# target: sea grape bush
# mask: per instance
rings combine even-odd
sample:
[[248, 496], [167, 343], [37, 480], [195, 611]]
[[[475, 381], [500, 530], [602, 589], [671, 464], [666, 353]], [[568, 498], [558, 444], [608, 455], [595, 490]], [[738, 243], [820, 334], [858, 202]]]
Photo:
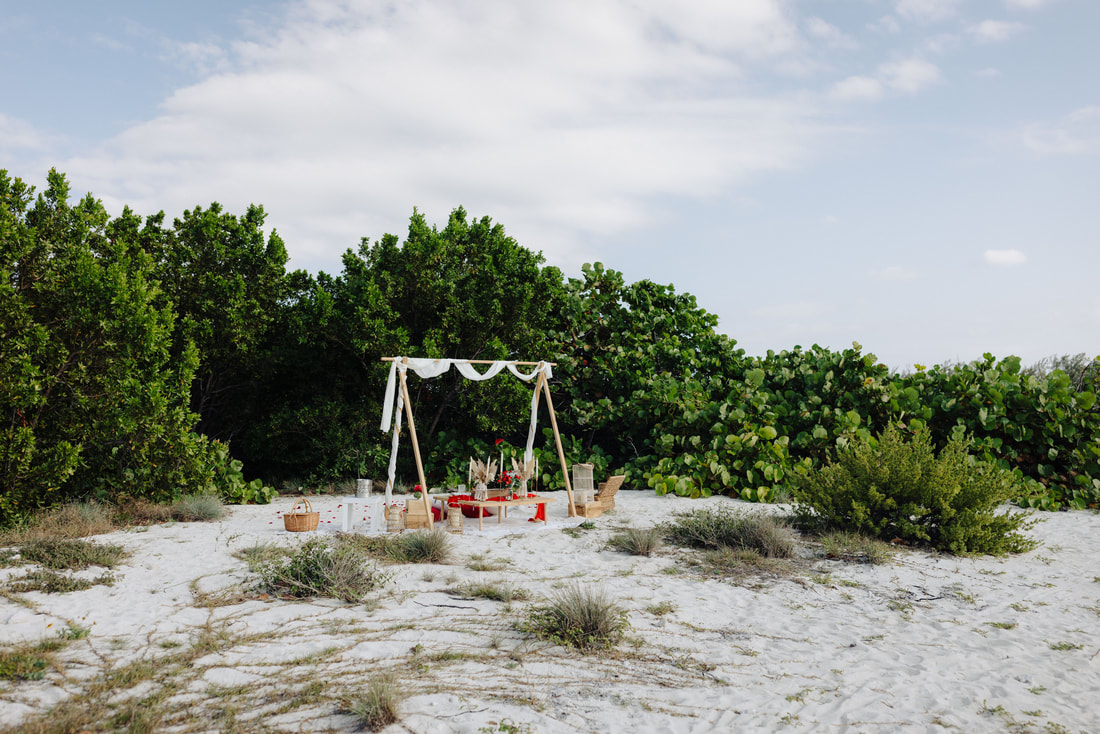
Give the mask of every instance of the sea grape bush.
[[915, 429], [926, 424], [939, 446], [960, 432], [973, 436], [973, 449], [980, 457], [1026, 480], [1022, 503], [1046, 509], [1094, 507], [1100, 505], [1100, 408], [1096, 401], [1096, 379], [1083, 383], [1080, 390], [1063, 370], [1055, 370], [1043, 377], [1022, 372], [1018, 356], [998, 361], [988, 353], [979, 361], [947, 368], [939, 367], [920, 371], [899, 381], [906, 391], [916, 391], [908, 402], [923, 405], [926, 418], [911, 422]]

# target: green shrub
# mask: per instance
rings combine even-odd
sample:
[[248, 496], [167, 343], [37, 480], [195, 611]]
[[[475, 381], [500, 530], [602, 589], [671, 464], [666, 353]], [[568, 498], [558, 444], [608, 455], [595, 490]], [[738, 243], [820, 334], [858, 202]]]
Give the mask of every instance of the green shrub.
[[609, 544], [613, 549], [634, 555], [651, 556], [662, 544], [662, 532], [660, 528], [629, 528], [611, 537]]
[[585, 652], [610, 648], [620, 641], [629, 625], [626, 612], [598, 589], [570, 586], [553, 596], [547, 605], [533, 609], [527, 621], [521, 623], [520, 628], [554, 644], [574, 647]]
[[313, 538], [302, 545], [290, 556], [262, 564], [258, 572], [260, 576], [259, 590], [276, 595], [303, 598], [318, 596], [338, 598], [351, 603], [363, 600], [366, 595], [389, 582], [393, 576], [377, 568], [363, 551], [350, 544], [331, 544], [320, 538]]
[[836, 462], [815, 470], [799, 480], [794, 490], [799, 524], [821, 531], [840, 530], [862, 533], [873, 537], [928, 544], [938, 549], [954, 553], [1000, 554], [1025, 551], [1035, 545], [1019, 532], [1033, 525], [1024, 513], [995, 513], [996, 508], [1019, 495], [1020, 482], [1009, 472], [975, 459], [968, 454], [968, 442], [957, 434], [936, 456], [928, 430], [918, 429], [907, 442], [899, 429], [891, 425], [874, 441], [859, 441], [841, 451]]
[[781, 520], [773, 516], [738, 512], [730, 507], [715, 508], [711, 507], [677, 514], [672, 522], [661, 526], [668, 541], [680, 546], [710, 550], [724, 549], [753, 551], [767, 558], [790, 558], [794, 553], [794, 542], [790, 531]]

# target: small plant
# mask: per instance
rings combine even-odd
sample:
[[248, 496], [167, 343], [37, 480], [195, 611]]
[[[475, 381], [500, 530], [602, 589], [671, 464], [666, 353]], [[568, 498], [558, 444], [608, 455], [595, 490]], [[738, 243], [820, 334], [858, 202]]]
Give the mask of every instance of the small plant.
[[677, 611], [677, 606], [673, 603], [669, 601], [663, 601], [658, 603], [647, 606], [646, 611], [655, 616], [663, 616]]
[[46, 659], [27, 651], [14, 650], [10, 651], [0, 651], [0, 680], [41, 680], [44, 676], [48, 664]]
[[473, 599], [479, 598], [508, 603], [527, 600], [530, 596], [527, 590], [507, 582], [493, 583], [468, 581], [454, 588], [451, 592], [464, 598]]
[[450, 536], [443, 528], [438, 527], [430, 531], [420, 531], [402, 534], [396, 538], [388, 548], [388, 555], [391, 560], [400, 563], [428, 563], [441, 564], [449, 561], [452, 553], [453, 544]]
[[601, 591], [574, 585], [565, 588], [552, 597], [547, 604], [533, 609], [527, 621], [521, 623], [520, 628], [554, 644], [573, 647], [585, 652], [611, 648], [621, 640], [629, 626], [626, 611], [612, 601]]
[[476, 558], [472, 557], [474, 560], [466, 565], [470, 570], [480, 572], [491, 572], [506, 570], [511, 563], [510, 559], [497, 560]]
[[272, 543], [260, 543], [235, 551], [233, 555], [247, 564], [250, 571], [256, 572], [264, 565], [287, 557], [294, 552], [289, 548]]
[[704, 508], [677, 515], [673, 521], [661, 527], [667, 540], [680, 546], [712, 550], [724, 548], [753, 551], [766, 558], [788, 558], [794, 555], [794, 543], [789, 529], [779, 520], [772, 516], [741, 513], [727, 508]]
[[1083, 645], [1066, 642], [1060, 642], [1056, 643], [1047, 643], [1051, 650], [1060, 651], [1073, 651], [1082, 649]]
[[958, 554], [1004, 554], [1031, 550], [1036, 544], [1020, 533], [1033, 525], [1026, 514], [1015, 512], [994, 513], [1002, 504], [1020, 496], [1022, 486], [1012, 473], [969, 456], [969, 441], [956, 433], [937, 456], [928, 429], [916, 430], [908, 441], [893, 423], [874, 441], [856, 441], [841, 450], [835, 462], [794, 478], [798, 524], [821, 533], [834, 529], [865, 534], [874, 537], [928, 544], [940, 550]]
[[391, 675], [381, 675], [371, 679], [365, 691], [349, 703], [348, 708], [358, 719], [360, 726], [370, 731], [378, 731], [398, 721], [398, 708], [401, 700], [400, 691], [397, 681]]
[[331, 545], [321, 538], [314, 538], [303, 544], [291, 556], [263, 564], [259, 570], [260, 580], [257, 589], [276, 595], [303, 598], [317, 596], [338, 598], [350, 603], [362, 601], [368, 594], [389, 582], [393, 576], [378, 569], [361, 550], [350, 544]]
[[32, 571], [21, 577], [8, 583], [10, 590], [19, 593], [35, 591], [46, 593], [66, 593], [85, 590], [96, 585], [113, 585], [116, 580], [115, 576], [109, 572], [92, 580], [82, 579], [69, 576], [48, 569]]
[[826, 558], [875, 565], [885, 563], [892, 559], [895, 553], [895, 548], [887, 542], [856, 533], [841, 531], [835, 531], [824, 534], [820, 539], [822, 550]]
[[189, 494], [182, 497], [172, 504], [172, 516], [182, 522], [211, 522], [224, 518], [227, 513], [220, 497], [212, 494]]
[[81, 570], [94, 565], [112, 568], [127, 555], [125, 550], [119, 545], [102, 545], [83, 540], [69, 539], [43, 539], [31, 541], [22, 547], [22, 556], [25, 561], [39, 564], [47, 568], [57, 570]]
[[648, 557], [658, 550], [662, 542], [662, 531], [658, 528], [629, 528], [611, 537], [609, 544], [613, 549], [623, 552]]
[[987, 625], [995, 628], [1007, 630], [1015, 629], [1018, 625], [1016, 623], [1006, 622], [988, 622]]

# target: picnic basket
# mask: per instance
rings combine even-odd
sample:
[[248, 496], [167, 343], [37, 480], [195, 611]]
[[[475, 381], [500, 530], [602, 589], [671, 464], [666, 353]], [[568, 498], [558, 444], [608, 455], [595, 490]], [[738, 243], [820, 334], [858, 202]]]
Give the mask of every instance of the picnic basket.
[[[319, 512], [314, 512], [308, 499], [300, 498], [295, 504], [291, 511], [283, 515], [285, 529], [290, 532], [295, 532], [312, 531], [317, 529], [319, 522]], [[298, 511], [300, 506], [303, 507], [302, 511]]]

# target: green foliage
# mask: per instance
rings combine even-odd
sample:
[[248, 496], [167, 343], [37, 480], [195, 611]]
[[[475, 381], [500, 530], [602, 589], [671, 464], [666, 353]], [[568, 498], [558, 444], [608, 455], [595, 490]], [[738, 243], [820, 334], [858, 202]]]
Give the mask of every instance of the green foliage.
[[213, 447], [212, 462], [211, 468], [213, 476], [210, 488], [217, 490], [224, 501], [229, 504], [268, 504], [279, 495], [275, 488], [265, 485], [261, 479], [246, 480], [242, 472], [243, 464], [240, 460], [231, 457], [227, 446], [216, 442], [211, 442]]
[[[462, 358], [547, 358], [545, 333], [553, 322], [562, 287], [559, 270], [541, 266], [542, 256], [521, 247], [489, 218], [470, 219], [462, 208], [453, 211], [444, 229], [430, 228], [422, 214], [414, 211], [405, 242], [390, 234], [373, 243], [364, 238], [357, 252], [345, 252], [342, 272], [337, 278], [323, 273], [315, 279], [297, 274], [291, 278], [292, 294], [278, 317], [263, 390], [270, 402], [233, 443], [234, 451], [253, 470], [271, 477], [304, 476], [311, 480], [384, 475], [388, 459], [390, 441], [377, 430], [387, 369], [380, 357], [399, 355]], [[484, 443], [501, 436], [517, 444], [523, 442], [532, 386], [504, 378], [478, 383], [464, 379], [454, 371], [433, 380], [409, 380], [419, 437], [432, 483], [446, 481], [449, 472], [465, 481], [466, 470], [447, 466], [463, 454], [439, 451], [439, 445], [475, 438]], [[403, 450], [399, 470], [405, 476], [414, 475], [410, 452]]]
[[1022, 372], [1019, 358], [1011, 357], [998, 361], [988, 353], [979, 362], [924, 370], [898, 381], [902, 387], [892, 408], [920, 416], [910, 424], [914, 429], [927, 424], [937, 445], [944, 445], [953, 436], [961, 432], [973, 437], [973, 451], [982, 458], [1027, 480], [1028, 492], [1020, 499], [1024, 505], [1046, 509], [1100, 507], [1100, 408], [1095, 397], [1100, 386], [1100, 369], [1080, 367], [1073, 377], [1058, 368], [1044, 375]]
[[1024, 513], [995, 513], [997, 508], [1020, 492], [1019, 482], [1011, 473], [969, 456], [967, 440], [957, 435], [936, 455], [928, 430], [917, 430], [908, 441], [903, 433], [891, 424], [876, 441], [858, 441], [844, 448], [836, 462], [811, 472], [799, 481], [794, 491], [802, 523], [822, 531], [833, 529], [862, 533], [874, 537], [924, 543], [951, 553], [1000, 554], [1028, 550], [1034, 544], [1020, 533], [1031, 524]]
[[258, 572], [260, 577], [258, 588], [274, 595], [303, 598], [314, 597], [332, 597], [351, 603], [362, 601], [368, 594], [389, 582], [393, 575], [381, 571], [378, 567], [369, 561], [369, 556], [354, 544], [339, 542], [332, 544], [321, 538], [313, 538], [302, 544], [290, 557], [273, 559], [261, 565]]
[[696, 409], [693, 400], [685, 407], [683, 398], [711, 388], [710, 380], [739, 365], [743, 352], [734, 348], [735, 342], [715, 331], [718, 318], [697, 307], [694, 297], [646, 280], [628, 285], [620, 273], [598, 263], [582, 266], [583, 280], [568, 280], [556, 328], [546, 341], [557, 346], [555, 402], [564, 433], [578, 438], [585, 454], [595, 453], [598, 447], [607, 458], [609, 473], [626, 475], [625, 485], [642, 485], [656, 461], [657, 441], [677, 431], [672, 424], [687, 410]]
[[[73, 205], [65, 177], [51, 170], [43, 194], [0, 172], [0, 527], [23, 523], [37, 511], [75, 500], [142, 498], [165, 505], [183, 494], [218, 493], [229, 503], [268, 502], [276, 493], [258, 477], [315, 483], [385, 474], [390, 442], [377, 428], [386, 373], [381, 356], [550, 359], [557, 362], [552, 387], [567, 463], [593, 462], [597, 477], [626, 474], [626, 485], [692, 497], [726, 494], [750, 501], [777, 501], [808, 472], [895, 422], [910, 434], [927, 428], [933, 445], [943, 449], [957, 434], [969, 435], [977, 457], [1014, 473], [1026, 488], [1015, 501], [1042, 509], [1100, 507], [1100, 362], [1081, 355], [1054, 358], [1024, 370], [1015, 356], [895, 375], [858, 345], [836, 352], [816, 345], [747, 357], [690, 295], [646, 280], [633, 283], [599, 263], [583, 266], [581, 279], [569, 279], [507, 235], [501, 225], [456, 208], [440, 230], [414, 210], [404, 242], [390, 234], [345, 253], [339, 275], [286, 272], [287, 250], [276, 233], [264, 234], [265, 211], [256, 205], [234, 216], [217, 204], [193, 208], [167, 226], [162, 212], [142, 219], [128, 209], [113, 220], [91, 195]], [[531, 386], [507, 379], [472, 383], [454, 372], [433, 380], [411, 380], [411, 397], [430, 485], [464, 483], [468, 456], [516, 455], [524, 443]], [[539, 487], [564, 484], [543, 407]], [[398, 471], [414, 477], [411, 452], [402, 450]]]
[[63, 175], [51, 170], [46, 191], [32, 200], [34, 190], [0, 170], [0, 404], [0, 412], [5, 418], [0, 437], [0, 525], [10, 525], [37, 510], [92, 496], [101, 498], [144, 497], [158, 501], [170, 500], [181, 491], [199, 491], [211, 483], [209, 443], [192, 431], [198, 418], [188, 410], [188, 391], [198, 361], [194, 348], [184, 344], [172, 354], [173, 310], [157, 279], [155, 264], [136, 219], [128, 210], [111, 222], [101, 203], [88, 195], [74, 206], [68, 203], [69, 186]]
[[28, 650], [11, 650], [9, 651], [0, 651], [0, 680], [6, 680], [17, 681], [21, 680], [32, 681], [44, 678], [48, 663], [44, 657]]
[[36, 563], [50, 569], [59, 570], [81, 570], [94, 565], [112, 568], [128, 555], [122, 546], [110, 544], [104, 545], [83, 540], [61, 539], [43, 539], [31, 541], [21, 547], [22, 558], [27, 562]]
[[613, 647], [621, 640], [629, 626], [626, 611], [607, 597], [603, 590], [575, 585], [565, 588], [553, 596], [547, 604], [532, 609], [527, 619], [519, 625], [521, 629], [554, 644], [573, 647], [584, 652], [592, 652]]
[[766, 558], [790, 558], [794, 553], [794, 544], [790, 531], [781, 520], [769, 515], [741, 512], [731, 507], [706, 507], [675, 515], [674, 519], [662, 527], [666, 539], [675, 545], [708, 550], [729, 549], [735, 551], [750, 551]]

